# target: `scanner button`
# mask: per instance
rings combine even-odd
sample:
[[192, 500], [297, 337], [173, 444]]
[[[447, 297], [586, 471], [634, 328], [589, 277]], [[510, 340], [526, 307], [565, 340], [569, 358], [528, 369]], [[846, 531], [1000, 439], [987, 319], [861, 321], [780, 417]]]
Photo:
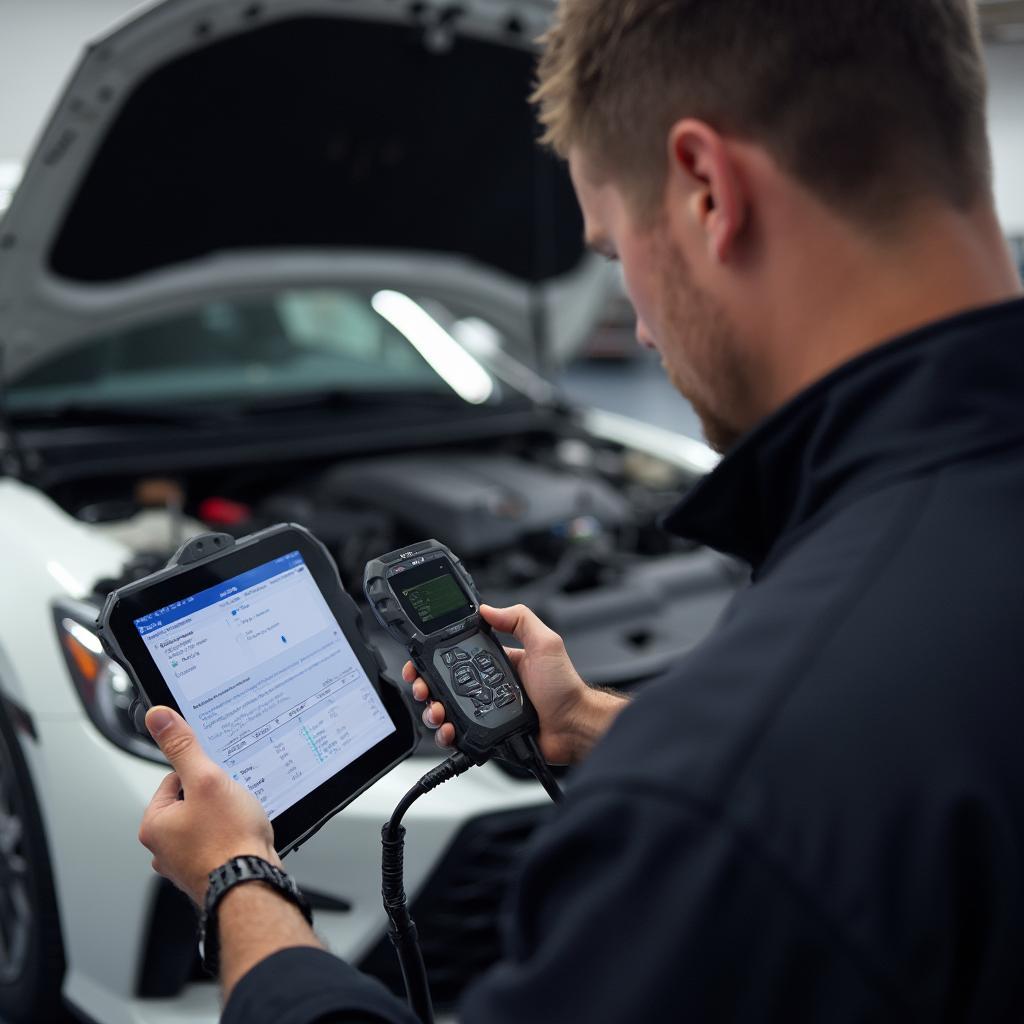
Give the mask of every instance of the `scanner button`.
[[479, 676], [470, 665], [457, 665], [453, 668], [451, 676], [453, 684], [459, 689], [464, 691], [466, 687], [473, 688], [479, 688], [481, 684]]
[[474, 655], [473, 660], [476, 665], [482, 670], [486, 672], [492, 672], [496, 667], [493, 657], [489, 654], [481, 652]]
[[460, 662], [466, 662], [470, 661], [470, 655], [465, 651], [457, 648], [454, 649], [455, 661]]
[[444, 664], [449, 667], [456, 663], [458, 651], [450, 649], [442, 652], [442, 659]]

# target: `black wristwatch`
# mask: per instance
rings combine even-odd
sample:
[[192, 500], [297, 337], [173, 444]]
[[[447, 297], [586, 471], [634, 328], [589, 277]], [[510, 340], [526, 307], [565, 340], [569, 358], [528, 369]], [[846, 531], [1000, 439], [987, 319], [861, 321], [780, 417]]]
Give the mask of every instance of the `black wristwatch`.
[[246, 882], [259, 881], [270, 885], [282, 896], [300, 909], [308, 923], [312, 924], [312, 912], [309, 904], [292, 878], [281, 870], [260, 857], [249, 854], [232, 858], [209, 874], [209, 883], [199, 925], [199, 952], [204, 968], [212, 975], [217, 976], [219, 965], [219, 946], [216, 910], [220, 901], [232, 887]]

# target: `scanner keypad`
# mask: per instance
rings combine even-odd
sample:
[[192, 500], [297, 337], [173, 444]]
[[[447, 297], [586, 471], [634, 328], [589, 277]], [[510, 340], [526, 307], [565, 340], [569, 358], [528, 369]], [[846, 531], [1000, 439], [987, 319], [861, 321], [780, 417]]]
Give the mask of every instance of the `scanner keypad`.
[[[508, 713], [495, 715], [497, 711], [519, 702], [518, 687], [502, 668], [501, 662], [482, 640], [475, 638], [458, 645], [436, 652], [435, 661], [441, 662], [438, 667], [448, 678], [453, 694], [472, 702], [474, 716], [481, 719], [496, 717], [504, 720]], [[487, 724], [497, 725], [502, 723], [488, 721]], [[518, 712], [518, 707], [508, 710]]]

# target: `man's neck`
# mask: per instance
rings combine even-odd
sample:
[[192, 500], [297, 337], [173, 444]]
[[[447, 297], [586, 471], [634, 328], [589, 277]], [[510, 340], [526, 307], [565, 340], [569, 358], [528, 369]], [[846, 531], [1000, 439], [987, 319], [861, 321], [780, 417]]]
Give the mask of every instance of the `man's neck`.
[[765, 395], [768, 409], [776, 408], [821, 377], [861, 353], [919, 327], [967, 311], [1021, 296], [1024, 292], [993, 209], [987, 205], [967, 214], [947, 207], [922, 209], [898, 236], [880, 242], [852, 234], [844, 225], [818, 239], [818, 246], [808, 246], [802, 254], [803, 273], [796, 276], [798, 295], [789, 303], [778, 303], [768, 343], [777, 358], [773, 377]]

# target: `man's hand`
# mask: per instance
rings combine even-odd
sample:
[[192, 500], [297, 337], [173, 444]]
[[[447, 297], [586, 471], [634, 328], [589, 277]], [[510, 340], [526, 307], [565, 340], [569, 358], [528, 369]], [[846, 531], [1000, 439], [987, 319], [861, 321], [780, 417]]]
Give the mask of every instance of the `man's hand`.
[[[281, 863], [273, 847], [273, 830], [263, 808], [254, 796], [233, 780], [205, 754], [192, 730], [180, 715], [166, 707], [153, 707], [146, 716], [147, 728], [175, 770], [162, 781], [144, 814], [138, 840], [153, 853], [153, 868], [180, 888], [200, 907], [208, 888], [208, 873], [236, 855], [256, 855], [280, 867]], [[179, 800], [179, 791], [184, 791], [185, 799]]]
[[[568, 656], [562, 638], [523, 605], [502, 609], [481, 605], [480, 615], [497, 631], [514, 635], [523, 645], [523, 650], [506, 648], [506, 652], [537, 712], [540, 722], [538, 741], [542, 755], [551, 764], [568, 764], [583, 759], [627, 702], [623, 697], [589, 687], [580, 677]], [[439, 702], [431, 702], [423, 711], [423, 721], [436, 731], [436, 740], [441, 747], [451, 747], [455, 738], [454, 725], [445, 722], [445, 709]], [[427, 702], [429, 695], [427, 686], [410, 661], [403, 667], [403, 679], [412, 684], [413, 698]]]

